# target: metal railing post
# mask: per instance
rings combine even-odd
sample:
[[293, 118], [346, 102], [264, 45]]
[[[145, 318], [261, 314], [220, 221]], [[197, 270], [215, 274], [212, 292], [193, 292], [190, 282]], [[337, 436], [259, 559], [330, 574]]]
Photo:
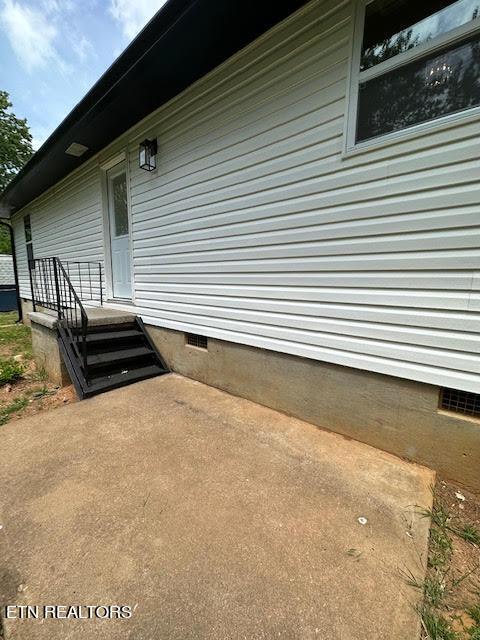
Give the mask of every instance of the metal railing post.
[[100, 294], [100, 305], [103, 306], [103, 291], [102, 272], [102, 263], [100, 262], [98, 263], [99, 269], [99, 274]]
[[32, 260], [28, 260], [29, 272], [30, 283], [32, 299], [32, 308], [35, 313], [36, 310], [36, 286], [34, 289], [33, 278], [33, 273], [35, 269], [35, 263], [33, 259]]
[[58, 274], [57, 257], [52, 258], [53, 262], [54, 271], [55, 291], [56, 295], [57, 307], [59, 321], [62, 317], [60, 292]]

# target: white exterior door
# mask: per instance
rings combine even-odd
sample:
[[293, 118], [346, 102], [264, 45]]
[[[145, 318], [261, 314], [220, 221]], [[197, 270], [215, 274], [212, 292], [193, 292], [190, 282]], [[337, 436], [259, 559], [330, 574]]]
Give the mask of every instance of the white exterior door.
[[112, 279], [113, 298], [132, 299], [131, 272], [131, 255], [127, 191], [126, 168], [123, 162], [107, 171], [108, 195], [108, 210]]

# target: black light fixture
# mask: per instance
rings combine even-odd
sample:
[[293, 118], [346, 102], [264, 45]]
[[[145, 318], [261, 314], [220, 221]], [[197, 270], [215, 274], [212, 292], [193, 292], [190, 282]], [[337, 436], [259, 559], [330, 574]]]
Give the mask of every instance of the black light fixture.
[[139, 164], [140, 168], [149, 171], [153, 171], [156, 167], [157, 141], [156, 139], [148, 140], [150, 139], [146, 139], [140, 144], [139, 151]]

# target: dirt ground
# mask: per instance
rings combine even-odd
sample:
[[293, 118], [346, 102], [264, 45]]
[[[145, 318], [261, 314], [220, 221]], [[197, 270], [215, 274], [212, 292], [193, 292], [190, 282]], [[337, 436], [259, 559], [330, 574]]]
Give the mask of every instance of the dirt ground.
[[0, 313], [0, 364], [12, 361], [18, 365], [21, 370], [19, 377], [0, 384], [0, 426], [10, 421], [15, 420], [76, 401], [77, 397], [73, 386], [61, 388], [49, 382], [43, 372], [38, 370], [32, 357], [30, 328], [21, 324], [16, 324], [17, 316], [16, 311], [8, 313]]
[[434, 507], [431, 514], [432, 524], [430, 532], [428, 570], [427, 577], [423, 586], [425, 599], [422, 613], [423, 623], [423, 638], [430, 640], [480, 640], [480, 496], [471, 493], [452, 483], [438, 479], [435, 489]]

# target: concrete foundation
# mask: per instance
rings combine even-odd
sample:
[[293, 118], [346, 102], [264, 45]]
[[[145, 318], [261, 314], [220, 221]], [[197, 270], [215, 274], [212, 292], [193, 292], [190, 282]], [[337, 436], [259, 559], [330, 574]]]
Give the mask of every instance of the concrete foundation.
[[480, 492], [480, 421], [439, 411], [439, 388], [429, 385], [214, 339], [208, 340], [208, 351], [187, 345], [183, 332], [149, 326], [150, 335], [171, 369], [183, 375], [283, 412], [437, 470], [443, 477], [457, 482], [474, 491]]
[[71, 380], [63, 362], [57, 340], [56, 325], [56, 321], [55, 317], [44, 313], [36, 313], [30, 312], [25, 318], [31, 326], [32, 338], [32, 349], [35, 361], [39, 370], [43, 370], [50, 381], [61, 386], [66, 386], [71, 384]]
[[33, 311], [33, 306], [31, 301], [27, 299], [23, 298], [21, 300], [21, 305], [23, 317], [23, 323], [28, 326], [30, 326], [30, 322], [29, 313]]

